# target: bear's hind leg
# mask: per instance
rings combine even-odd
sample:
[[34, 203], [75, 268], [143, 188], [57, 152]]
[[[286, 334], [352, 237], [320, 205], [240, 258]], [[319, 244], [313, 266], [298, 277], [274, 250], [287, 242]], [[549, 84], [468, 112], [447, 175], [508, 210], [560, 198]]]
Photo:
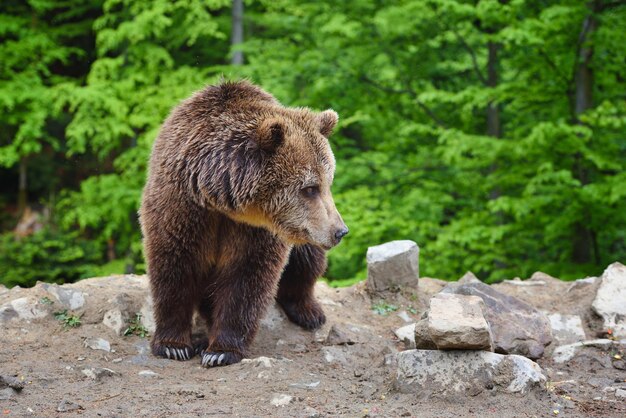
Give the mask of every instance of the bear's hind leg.
[[327, 265], [325, 251], [320, 248], [309, 244], [294, 247], [291, 252], [288, 263], [282, 274], [276, 299], [285, 312], [290, 321], [307, 330], [313, 330], [322, 326], [326, 320], [323, 310], [314, 297], [314, 288], [316, 280], [324, 273]]

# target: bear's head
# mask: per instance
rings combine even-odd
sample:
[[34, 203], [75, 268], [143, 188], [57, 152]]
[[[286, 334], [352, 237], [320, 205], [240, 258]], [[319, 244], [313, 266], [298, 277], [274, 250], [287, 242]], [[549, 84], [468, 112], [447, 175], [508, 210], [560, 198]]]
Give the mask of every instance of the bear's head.
[[210, 101], [220, 103], [216, 124], [222, 124], [225, 134], [211, 144], [210, 151], [203, 157], [204, 165], [196, 183], [207, 203], [236, 221], [267, 228], [291, 244], [312, 244], [328, 249], [338, 244], [348, 230], [336, 208], [331, 192], [335, 168], [335, 159], [330, 147], [328, 139], [338, 120], [337, 114], [332, 110], [317, 113], [305, 108], [288, 108], [281, 105], [271, 96], [259, 88], [248, 83], [222, 85], [211, 91]]

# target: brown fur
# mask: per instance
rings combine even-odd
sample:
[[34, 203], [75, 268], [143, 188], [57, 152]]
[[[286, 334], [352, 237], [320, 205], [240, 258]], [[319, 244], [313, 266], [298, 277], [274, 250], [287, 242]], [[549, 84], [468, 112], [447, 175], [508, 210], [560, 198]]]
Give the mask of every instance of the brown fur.
[[285, 108], [266, 92], [246, 81], [207, 87], [180, 104], [166, 120], [154, 145], [140, 215], [155, 311], [156, 331], [151, 344], [154, 355], [185, 360], [194, 355], [191, 338], [192, 316], [196, 310], [207, 323], [208, 343], [203, 345], [203, 366], [231, 364], [241, 359], [255, 336], [260, 318], [275, 296], [293, 322], [307, 329], [317, 328], [326, 321], [323, 313], [313, 296], [313, 285], [326, 268], [325, 248], [336, 245], [347, 230], [334, 205], [330, 191], [334, 170], [334, 159], [326, 138], [337, 122], [336, 112], [315, 113], [305, 108]]

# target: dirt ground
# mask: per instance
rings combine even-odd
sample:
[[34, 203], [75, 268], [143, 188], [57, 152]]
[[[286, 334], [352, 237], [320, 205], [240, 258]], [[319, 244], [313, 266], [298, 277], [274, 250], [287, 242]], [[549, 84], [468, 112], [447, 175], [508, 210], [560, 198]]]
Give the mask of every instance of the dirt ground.
[[[405, 290], [386, 296], [384, 302], [370, 299], [362, 285], [333, 290], [321, 282], [316, 292], [327, 313], [328, 323], [318, 332], [306, 332], [289, 323], [275, 307], [269, 312], [258, 335], [249, 361], [230, 366], [210, 369], [201, 368], [199, 356], [185, 362], [157, 359], [150, 355], [147, 338], [136, 336], [118, 336], [101, 322], [112, 298], [123, 292], [135, 300], [144, 300], [148, 292], [145, 277], [117, 276], [111, 278], [92, 279], [69, 286], [85, 292], [85, 306], [75, 312], [82, 314], [80, 327], [65, 329], [53, 315], [28, 321], [11, 320], [0, 327], [0, 376], [14, 376], [25, 384], [22, 391], [0, 390], [0, 416], [53, 416], [124, 417], [281, 416], [290, 417], [308, 416], [523, 417], [626, 416], [626, 399], [614, 396], [616, 388], [626, 388], [626, 372], [614, 366], [615, 357], [626, 353], [590, 347], [570, 361], [560, 365], [552, 362], [550, 346], [545, 357], [538, 361], [548, 380], [546, 387], [524, 396], [484, 393], [474, 397], [461, 396], [445, 399], [419, 399], [416, 395], [399, 393], [393, 387], [394, 370], [392, 354], [405, 348], [392, 331], [408, 323], [397, 314], [403, 312], [413, 321], [418, 320], [431, 295], [439, 291], [445, 283], [432, 279], [420, 279], [419, 290]], [[533, 278], [538, 285], [497, 284], [496, 289], [520, 298], [547, 312], [575, 313], [583, 316], [588, 339], [596, 338], [598, 323], [589, 309], [596, 285], [585, 283], [572, 284], [541, 276]], [[30, 289], [0, 290], [0, 305], [20, 297], [29, 296], [39, 299], [50, 295], [40, 286]], [[333, 324], [348, 332], [348, 345], [330, 345], [324, 342]], [[84, 342], [92, 338], [102, 338], [110, 342], [111, 352], [88, 348]], [[51, 312], [59, 310], [56, 302], [47, 308]]]

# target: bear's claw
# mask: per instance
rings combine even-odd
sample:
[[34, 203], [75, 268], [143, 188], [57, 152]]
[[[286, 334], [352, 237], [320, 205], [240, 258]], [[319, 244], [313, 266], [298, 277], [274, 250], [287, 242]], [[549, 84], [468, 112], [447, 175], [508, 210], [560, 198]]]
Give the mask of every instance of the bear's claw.
[[165, 346], [161, 346], [157, 351], [157, 355], [168, 359], [180, 361], [186, 361], [190, 359], [195, 356], [194, 350], [189, 347], [179, 347]]
[[202, 366], [207, 368], [212, 367], [223, 366], [239, 362], [242, 357], [232, 352], [210, 352], [202, 351], [201, 355], [202, 357]]

